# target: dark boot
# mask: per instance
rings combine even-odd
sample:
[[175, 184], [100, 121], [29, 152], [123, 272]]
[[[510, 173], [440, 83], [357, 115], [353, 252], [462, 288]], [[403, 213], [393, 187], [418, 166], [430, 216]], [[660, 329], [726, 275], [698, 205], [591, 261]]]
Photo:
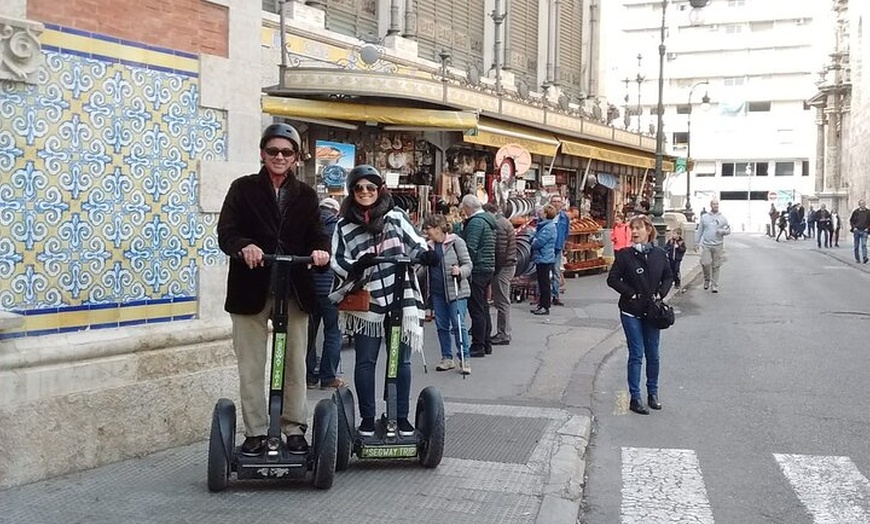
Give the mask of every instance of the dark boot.
[[649, 415], [650, 413], [649, 409], [644, 405], [642, 399], [632, 399], [630, 402], [630, 410], [636, 413], [644, 415]]
[[656, 410], [660, 410], [662, 409], [662, 405], [658, 400], [658, 398], [656, 394], [651, 394], [649, 395], [648, 396], [648, 404], [649, 408]]

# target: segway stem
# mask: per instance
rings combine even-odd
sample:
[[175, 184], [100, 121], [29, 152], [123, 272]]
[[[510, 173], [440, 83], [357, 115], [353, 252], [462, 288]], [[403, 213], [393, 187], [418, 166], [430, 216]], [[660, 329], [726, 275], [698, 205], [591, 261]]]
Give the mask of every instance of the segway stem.
[[265, 263], [272, 265], [272, 290], [273, 302], [271, 316], [273, 326], [271, 371], [269, 381], [269, 421], [268, 438], [273, 439], [280, 439], [281, 434], [280, 421], [283, 405], [284, 373], [288, 325], [288, 296], [290, 285], [289, 265], [309, 264], [313, 262], [312, 257], [306, 256], [271, 254], [264, 254], [263, 259]]

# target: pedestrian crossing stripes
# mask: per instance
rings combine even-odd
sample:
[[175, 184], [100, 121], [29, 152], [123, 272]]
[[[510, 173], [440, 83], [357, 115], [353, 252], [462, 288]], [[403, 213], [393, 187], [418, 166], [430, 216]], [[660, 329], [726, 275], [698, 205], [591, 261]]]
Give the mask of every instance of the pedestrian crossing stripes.
[[621, 516], [623, 524], [653, 524], [678, 522], [673, 517], [679, 515], [679, 522], [690, 522], [694, 524], [713, 524], [714, 522], [697, 456], [693, 450], [642, 448], [622, 448], [622, 472], [623, 482]]
[[[682, 522], [697, 524], [714, 524], [714, 518], [698, 458], [694, 450], [622, 447], [622, 483], [621, 524], [660, 524]], [[786, 480], [806, 510], [813, 524], [870, 524], [870, 483], [849, 457], [788, 454], [772, 454]]]
[[847, 457], [775, 454], [774, 456], [801, 501], [813, 517], [815, 523], [848, 524], [870, 524], [870, 482], [859, 471], [855, 464]]

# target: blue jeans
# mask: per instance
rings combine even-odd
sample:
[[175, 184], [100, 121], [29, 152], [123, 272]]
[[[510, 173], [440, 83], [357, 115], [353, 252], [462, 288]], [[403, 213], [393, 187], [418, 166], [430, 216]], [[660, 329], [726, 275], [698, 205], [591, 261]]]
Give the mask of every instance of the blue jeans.
[[[354, 337], [356, 358], [354, 376], [355, 385], [361, 418], [372, 418], [376, 417], [375, 382], [376, 363], [382, 346], [382, 337], [373, 337], [355, 332]], [[400, 343], [399, 360], [397, 379], [397, 418], [407, 418], [409, 411], [409, 401], [411, 381], [410, 356], [411, 351], [408, 345]]]
[[[340, 329], [338, 323], [338, 308], [327, 296], [318, 296], [318, 310], [310, 315], [308, 329], [308, 342], [306, 360], [307, 380], [310, 384], [318, 381], [324, 386], [335, 380], [340, 359], [340, 352], [342, 340]], [[317, 367], [316, 340], [321, 321], [324, 327], [324, 335], [323, 348], [318, 372]]]
[[627, 376], [630, 395], [632, 400], [640, 400], [640, 382], [642, 362], [645, 355], [646, 359], [647, 394], [652, 395], [658, 395], [659, 358], [660, 330], [650, 322], [623, 314], [620, 314], [622, 324], [627, 341], [628, 351]]
[[561, 270], [563, 251], [561, 250], [555, 250], [555, 260], [551, 277], [551, 300], [560, 300], [560, 284]]
[[[854, 254], [856, 261], [860, 262], [868, 258], [867, 249], [867, 232], [865, 231], [856, 229], [853, 233]], [[861, 257], [859, 259], [859, 246], [861, 251], [860, 253]]]
[[465, 321], [467, 310], [467, 299], [460, 299], [449, 303], [444, 293], [433, 290], [430, 295], [435, 313], [435, 320], [442, 358], [447, 359], [453, 359], [451, 335], [452, 333], [457, 349], [462, 347], [463, 358], [468, 359], [470, 343]]

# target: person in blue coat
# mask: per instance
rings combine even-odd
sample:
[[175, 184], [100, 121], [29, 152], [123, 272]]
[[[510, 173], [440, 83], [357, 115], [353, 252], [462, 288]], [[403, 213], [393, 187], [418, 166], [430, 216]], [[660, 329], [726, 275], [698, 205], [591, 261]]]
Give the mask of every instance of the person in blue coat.
[[554, 219], [557, 214], [556, 208], [548, 203], [542, 209], [538, 220], [535, 234], [531, 245], [536, 268], [537, 279], [539, 290], [539, 295], [537, 308], [531, 312], [536, 315], [548, 315], [551, 304], [551, 276], [556, 258], [555, 252], [557, 237], [557, 231]]
[[[334, 272], [330, 269], [312, 272], [317, 294], [317, 309], [310, 314], [308, 328], [308, 342], [306, 359], [307, 379], [307, 387], [314, 390], [318, 385], [323, 389], [332, 388], [347, 385], [337, 374], [340, 361], [342, 337], [338, 322], [339, 316], [337, 306], [328, 299], [333, 284]], [[336, 199], [329, 197], [320, 202], [320, 218], [326, 233], [330, 238], [335, 230], [340, 205]], [[323, 325], [323, 345], [318, 367], [316, 341], [321, 321]]]

